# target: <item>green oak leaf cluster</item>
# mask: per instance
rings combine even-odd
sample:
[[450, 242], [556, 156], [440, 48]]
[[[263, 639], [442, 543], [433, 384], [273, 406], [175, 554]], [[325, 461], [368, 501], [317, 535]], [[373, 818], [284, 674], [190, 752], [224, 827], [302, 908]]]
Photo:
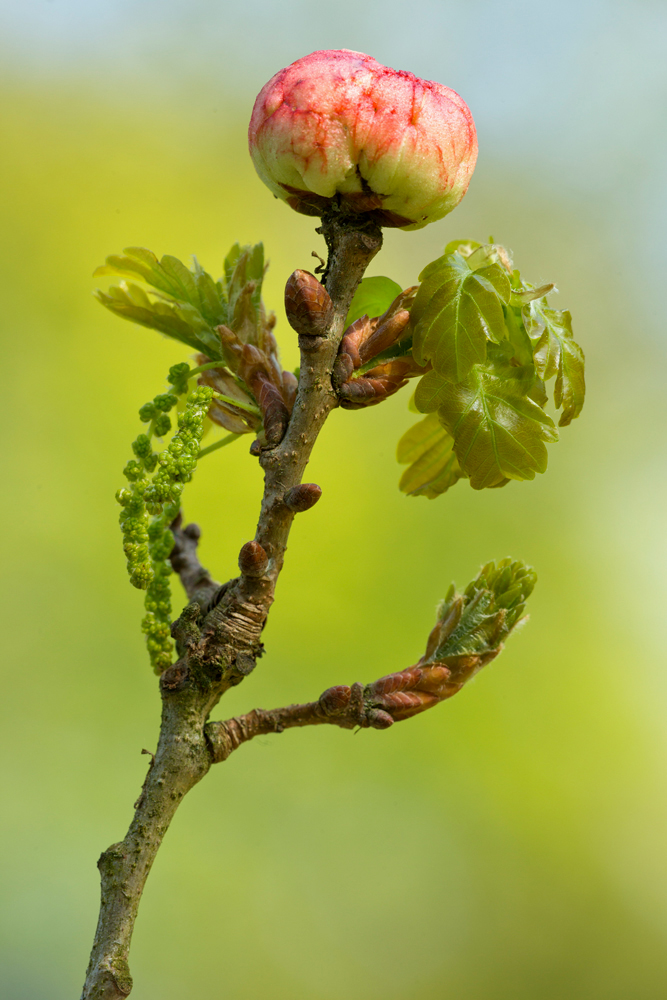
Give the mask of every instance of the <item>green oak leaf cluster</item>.
[[127, 247], [123, 254], [108, 256], [105, 265], [93, 272], [97, 276], [117, 275], [124, 280], [105, 291], [97, 290], [96, 297], [111, 312], [131, 321], [156, 330], [196, 351], [198, 380], [217, 390], [209, 412], [210, 419], [234, 434], [225, 443], [243, 434], [255, 433], [261, 444], [266, 443], [267, 408], [269, 422], [284, 424], [291, 411], [296, 387], [295, 376], [281, 369], [273, 330], [275, 315], [266, 313], [261, 296], [263, 280], [266, 268], [263, 245], [243, 246], [236, 243], [225, 258], [222, 277], [216, 281], [194, 258], [192, 270], [173, 255], [165, 255], [160, 259], [147, 248]]
[[178, 514], [184, 484], [191, 480], [197, 465], [205, 421], [214, 393], [209, 386], [197, 386], [187, 397], [177, 417], [178, 428], [165, 448], [158, 452], [153, 449], [153, 438], [163, 438], [172, 428], [168, 412], [178, 404], [178, 396], [186, 393], [188, 366], [184, 363], [169, 370], [173, 391], [158, 395], [139, 409], [140, 420], [149, 425], [146, 433], [139, 434], [132, 446], [134, 455], [123, 471], [129, 485], [117, 491], [116, 498], [121, 507], [120, 522], [130, 582], [139, 589], [145, 590], [145, 614], [142, 625], [152, 666], [158, 675], [171, 664], [173, 651], [170, 629], [171, 603], [170, 577], [172, 570], [169, 558], [174, 542], [170, 526]]
[[417, 364], [431, 366], [418, 384], [414, 396], [414, 409], [427, 415], [404, 435], [398, 446], [397, 461], [408, 466], [398, 485], [405, 494], [433, 498], [443, 493], [461, 478], [467, 478], [474, 489], [501, 487], [513, 480], [528, 480], [547, 469], [547, 444], [558, 440], [558, 430], [545, 409], [547, 399], [546, 382], [555, 377], [554, 402], [560, 413], [559, 426], [566, 426], [582, 411], [585, 389], [583, 352], [573, 338], [570, 313], [549, 307], [547, 297], [555, 289], [552, 284], [536, 287], [522, 280], [519, 270], [512, 269], [506, 249], [492, 242], [483, 246], [472, 241], [455, 241], [446, 247], [444, 255], [423, 269], [410, 320], [412, 354]]
[[[242, 248], [237, 242], [224, 261], [224, 275], [216, 281], [195, 261], [191, 270], [175, 256], [165, 255], [160, 259], [148, 249], [141, 247], [127, 247], [122, 255], [107, 256], [105, 265], [95, 269], [94, 276], [114, 275], [125, 279], [117, 286], [111, 286], [107, 293], [97, 289], [95, 295], [104, 306], [117, 315], [160, 332], [215, 360], [223, 360], [223, 352], [216, 329], [221, 324], [257, 322], [264, 268], [263, 244]], [[149, 287], [147, 291], [135, 282], [139, 279]]]

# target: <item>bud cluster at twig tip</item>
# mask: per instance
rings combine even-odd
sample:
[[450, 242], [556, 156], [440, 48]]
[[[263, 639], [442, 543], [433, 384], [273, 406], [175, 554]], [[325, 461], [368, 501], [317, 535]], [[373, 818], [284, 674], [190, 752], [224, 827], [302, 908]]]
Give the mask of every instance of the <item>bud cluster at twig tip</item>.
[[418, 287], [413, 286], [399, 293], [384, 314], [373, 318], [363, 315], [348, 326], [342, 339], [338, 356], [334, 365], [333, 374], [341, 405], [344, 409], [356, 409], [381, 402], [406, 385], [409, 378], [422, 375], [428, 370], [428, 366], [418, 366], [409, 351], [384, 361], [355, 377], [355, 372], [371, 362], [406, 338], [409, 333], [410, 309]]
[[534, 571], [519, 561], [504, 559], [497, 564], [487, 563], [462, 594], [457, 594], [453, 584], [439, 608], [436, 624], [429, 635], [425, 653], [417, 664], [402, 671], [387, 675], [366, 686], [364, 696], [368, 718], [375, 710], [385, 713], [397, 722], [419, 713], [454, 695], [482, 668], [493, 660], [502, 651], [504, 639], [524, 620], [525, 602], [533, 589], [536, 578]]

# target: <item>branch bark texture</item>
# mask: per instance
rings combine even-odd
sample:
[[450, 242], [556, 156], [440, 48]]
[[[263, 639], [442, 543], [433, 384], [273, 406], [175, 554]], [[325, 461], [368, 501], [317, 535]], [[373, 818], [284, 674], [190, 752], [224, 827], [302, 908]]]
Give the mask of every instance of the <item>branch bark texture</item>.
[[266, 481], [253, 549], [245, 546], [246, 554], [263, 550], [266, 559], [240, 558], [241, 575], [220, 586], [201, 565], [197, 556], [198, 528], [192, 524], [184, 529], [179, 519], [172, 527], [176, 545], [170, 558], [190, 601], [172, 629], [180, 658], [159, 679], [163, 705], [159, 742], [126, 837], [103, 852], [98, 862], [101, 878], [101, 907], [95, 939], [81, 1000], [117, 1000], [128, 996], [133, 986], [128, 963], [129, 947], [143, 889], [155, 857], [180, 801], [207, 773], [212, 763], [227, 757], [233, 748], [256, 734], [317, 722], [332, 722], [345, 728], [375, 724], [366, 719], [360, 684], [345, 714], [328, 713], [323, 700], [304, 706], [293, 706], [270, 713], [260, 711], [222, 723], [207, 723], [210, 712], [228, 688], [240, 682], [253, 668], [262, 650], [261, 635], [273, 598], [295, 512], [285, 501], [286, 494], [301, 483], [314, 443], [327, 417], [338, 402], [331, 378], [351, 299], [370, 261], [381, 248], [381, 230], [374, 224], [333, 211], [321, 221], [329, 255], [324, 283], [334, 305], [332, 320], [322, 336], [300, 335], [301, 366], [298, 393], [286, 434], [280, 444], [259, 454]]

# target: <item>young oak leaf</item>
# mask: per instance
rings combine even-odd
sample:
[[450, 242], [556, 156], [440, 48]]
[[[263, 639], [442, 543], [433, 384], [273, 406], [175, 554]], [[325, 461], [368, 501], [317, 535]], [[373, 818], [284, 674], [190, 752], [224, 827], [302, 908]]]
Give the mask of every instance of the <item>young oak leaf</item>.
[[467, 377], [474, 365], [484, 362], [487, 340], [498, 341], [505, 337], [505, 324], [502, 305], [510, 299], [509, 275], [501, 264], [481, 259], [483, 266], [475, 270], [459, 252], [443, 255], [431, 264], [420, 274], [421, 284], [412, 308], [413, 352], [416, 361], [422, 365], [430, 360], [435, 371], [451, 382], [460, 382]]
[[547, 464], [546, 443], [557, 441], [558, 432], [550, 417], [527, 395], [533, 389], [534, 373], [532, 367], [514, 367], [508, 364], [499, 352], [490, 351], [485, 364], [475, 366], [466, 380], [458, 385], [444, 382], [439, 397], [438, 417], [454, 439], [454, 450], [463, 472], [470, 477], [471, 486], [476, 489], [500, 486], [505, 479], [525, 480], [545, 471]]
[[219, 340], [197, 311], [186, 303], [151, 301], [139, 286], [123, 282], [118, 286], [111, 286], [107, 294], [99, 289], [94, 293], [100, 303], [117, 315], [146, 327], [154, 329], [199, 351], [210, 355], [213, 350], [213, 358], [221, 357]]
[[364, 277], [358, 287], [352, 300], [345, 324], [346, 328], [366, 314], [370, 318], [380, 316], [386, 311], [402, 290], [401, 286], [388, 277], [380, 276]]
[[585, 394], [584, 353], [573, 338], [570, 312], [550, 309], [544, 300], [533, 300], [524, 308], [524, 317], [528, 331], [534, 343], [534, 360], [537, 373], [544, 382], [556, 375], [554, 399], [557, 408], [563, 408], [558, 425], [567, 426], [579, 415], [583, 407]]
[[397, 449], [397, 459], [399, 463], [409, 465], [400, 479], [399, 489], [410, 496], [425, 496], [432, 499], [444, 493], [460, 479], [464, 474], [453, 451], [453, 439], [440, 422], [436, 414], [432, 413], [409, 429], [399, 441]]
[[224, 265], [230, 318], [235, 314], [239, 297], [248, 292], [256, 314], [259, 310], [263, 280], [266, 269], [263, 243], [242, 246], [237, 243], [232, 248], [225, 260]]

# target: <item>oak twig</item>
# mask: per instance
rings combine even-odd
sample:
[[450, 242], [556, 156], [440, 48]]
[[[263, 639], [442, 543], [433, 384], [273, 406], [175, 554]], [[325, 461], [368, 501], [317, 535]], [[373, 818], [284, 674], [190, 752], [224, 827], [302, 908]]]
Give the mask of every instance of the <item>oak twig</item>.
[[143, 889], [158, 850], [182, 797], [204, 777], [213, 762], [226, 755], [215, 747], [236, 739], [236, 745], [260, 731], [276, 731], [276, 726], [313, 724], [310, 720], [330, 721], [348, 728], [365, 724], [359, 707], [356, 717], [320, 718], [321, 700], [310, 706], [294, 706], [271, 713], [253, 713], [225, 723], [207, 723], [210, 712], [228, 688], [240, 682], [253, 668], [263, 649], [260, 636], [272, 603], [295, 511], [283, 501], [286, 493], [300, 484], [316, 439], [330, 411], [339, 404], [330, 379], [351, 299], [370, 261], [382, 246], [381, 231], [375, 224], [344, 215], [335, 207], [321, 222], [329, 254], [324, 282], [334, 305], [333, 316], [324, 336], [300, 336], [301, 366], [297, 397], [285, 436], [277, 446], [260, 452], [260, 463], [264, 472], [264, 490], [255, 541], [267, 556], [260, 575], [242, 562], [241, 575], [220, 587], [200, 564], [197, 554], [199, 530], [194, 524], [183, 528], [179, 517], [172, 526], [175, 542], [170, 559], [190, 601], [172, 628], [180, 658], [159, 678], [163, 707], [159, 743], [126, 837], [103, 853], [98, 864], [101, 876], [101, 905], [97, 930], [81, 1000], [120, 1000], [132, 991], [127, 955]]
[[[394, 722], [388, 714], [368, 703], [364, 697], [365, 686], [356, 682], [351, 688], [330, 688], [317, 701], [303, 704], [296, 704], [271, 710], [256, 709], [246, 714], [225, 721], [207, 723], [205, 733], [211, 746], [213, 762], [222, 762], [243, 743], [252, 739], [256, 736], [282, 732], [290, 728], [329, 724], [345, 729], [364, 728], [386, 729]], [[349, 691], [348, 698], [337, 698], [339, 691]]]

